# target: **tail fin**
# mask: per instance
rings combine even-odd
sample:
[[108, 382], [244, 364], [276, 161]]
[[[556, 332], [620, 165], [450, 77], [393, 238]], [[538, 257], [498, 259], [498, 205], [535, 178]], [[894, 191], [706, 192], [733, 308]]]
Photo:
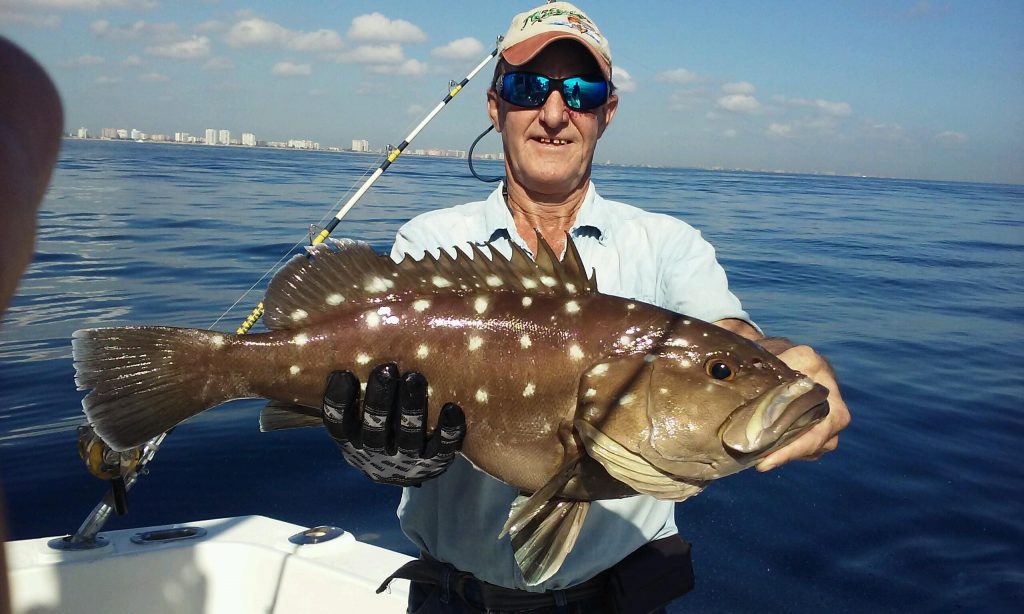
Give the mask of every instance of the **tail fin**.
[[230, 380], [217, 374], [217, 370], [211, 369], [211, 359], [229, 340], [230, 335], [192, 329], [161, 327], [126, 327], [77, 330], [74, 334], [72, 344], [78, 390], [91, 390], [83, 400], [84, 412], [98, 435], [114, 450], [121, 451], [140, 445], [188, 418], [238, 395], [233, 393]]

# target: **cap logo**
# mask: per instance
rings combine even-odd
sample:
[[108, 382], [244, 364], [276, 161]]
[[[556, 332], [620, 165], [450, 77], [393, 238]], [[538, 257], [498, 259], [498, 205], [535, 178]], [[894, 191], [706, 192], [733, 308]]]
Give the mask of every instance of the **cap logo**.
[[586, 15], [579, 12], [557, 8], [548, 8], [531, 13], [524, 19], [520, 31], [524, 30], [532, 24], [541, 23], [552, 26], [557, 26], [577, 30], [580, 34], [585, 35], [592, 39], [596, 45], [602, 45], [601, 35], [598, 29]]

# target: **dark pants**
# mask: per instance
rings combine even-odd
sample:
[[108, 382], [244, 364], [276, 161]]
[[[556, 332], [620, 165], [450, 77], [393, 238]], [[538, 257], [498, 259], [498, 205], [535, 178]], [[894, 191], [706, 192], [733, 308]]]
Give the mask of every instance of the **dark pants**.
[[[556, 606], [529, 610], [487, 610], [483, 608], [475, 595], [471, 583], [464, 591], [468, 600], [463, 600], [458, 594], [449, 593], [447, 602], [443, 601], [442, 587], [427, 583], [411, 582], [407, 613], [412, 614], [481, 614], [487, 612], [495, 614], [502, 614], [514, 612], [536, 614], [615, 614], [607, 597], [601, 596], [570, 603], [560, 608]], [[665, 608], [659, 608], [650, 614], [665, 614]]]

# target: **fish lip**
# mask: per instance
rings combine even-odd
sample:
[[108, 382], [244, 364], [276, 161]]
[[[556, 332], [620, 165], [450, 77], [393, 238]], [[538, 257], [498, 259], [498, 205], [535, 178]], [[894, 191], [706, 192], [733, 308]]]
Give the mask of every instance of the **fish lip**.
[[[735, 411], [722, 427], [721, 436], [723, 447], [734, 459], [742, 463], [750, 462], [789, 442], [822, 420], [829, 413], [828, 389], [804, 377], [795, 381], [781, 384], [765, 395], [753, 400]], [[807, 390], [785, 403], [785, 407], [774, 415], [770, 415], [777, 401], [784, 402], [786, 395], [802, 389]]]

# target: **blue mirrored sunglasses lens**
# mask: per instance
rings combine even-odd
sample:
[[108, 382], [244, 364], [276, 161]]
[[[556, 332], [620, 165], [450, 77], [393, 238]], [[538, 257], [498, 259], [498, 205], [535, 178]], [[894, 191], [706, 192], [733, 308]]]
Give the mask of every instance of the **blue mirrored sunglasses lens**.
[[[502, 82], [501, 97], [512, 104], [528, 108], [535, 108], [544, 104], [550, 94], [553, 80], [545, 76], [531, 73], [512, 72], [503, 75]], [[591, 80], [581, 77], [572, 77], [561, 81], [562, 86], [561, 91], [563, 99], [570, 108], [578, 110], [589, 110], [606, 103], [608, 95], [608, 83], [603, 80]]]
[[608, 95], [608, 89], [607, 82], [602, 80], [594, 81], [579, 77], [565, 79], [562, 89], [562, 93], [567, 105], [571, 108], [579, 110], [587, 110], [595, 108], [605, 103]]

